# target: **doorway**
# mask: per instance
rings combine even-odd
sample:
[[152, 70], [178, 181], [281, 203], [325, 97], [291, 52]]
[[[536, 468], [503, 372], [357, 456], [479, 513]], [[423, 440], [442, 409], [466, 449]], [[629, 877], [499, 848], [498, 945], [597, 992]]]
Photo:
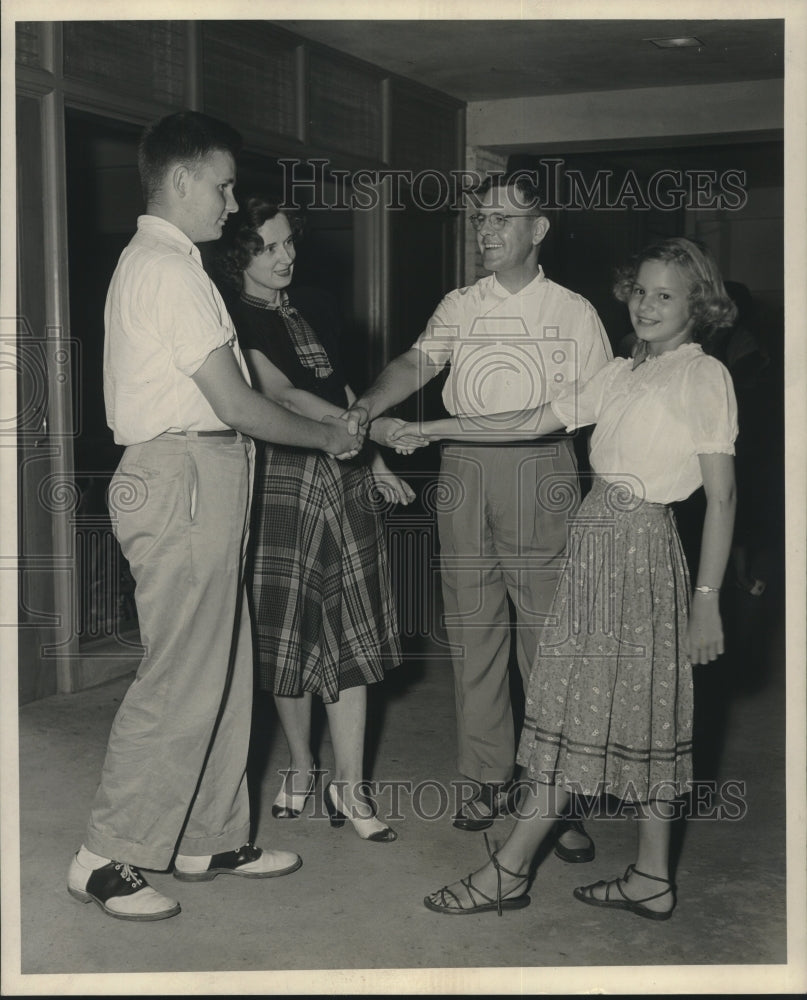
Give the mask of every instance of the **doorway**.
[[70, 325], [72, 336], [80, 345], [78, 361], [73, 370], [73, 391], [79, 431], [74, 440], [74, 463], [77, 504], [75, 511], [75, 626], [82, 658], [112, 654], [115, 650], [132, 655], [139, 650], [133, 581], [113, 534], [106, 505], [106, 489], [124, 449], [116, 444], [106, 421], [103, 392], [104, 306], [107, 288], [118, 259], [136, 227], [137, 216], [144, 210], [137, 170], [138, 127], [69, 110], [65, 114], [65, 141]]
[[[137, 150], [141, 126], [67, 108], [65, 115], [65, 146], [70, 329], [80, 348], [72, 372], [72, 390], [77, 417], [77, 433], [74, 440], [74, 478], [77, 499], [74, 517], [74, 630], [81, 654], [79, 688], [108, 678], [111, 658], [127, 659], [140, 652], [133, 580], [112, 530], [106, 503], [107, 487], [123, 453], [107, 424], [103, 390], [104, 308], [107, 290], [119, 257], [137, 228], [137, 217], [145, 211], [137, 167]], [[354, 231], [351, 211], [307, 212], [294, 283], [319, 286], [333, 297], [342, 313], [346, 334], [343, 349], [350, 382], [362, 385], [366, 345], [356, 342], [354, 323]], [[237, 200], [255, 192], [283, 201], [283, 175], [275, 159], [246, 151], [239, 159]], [[199, 247], [206, 267], [211, 269], [216, 245], [209, 244]]]

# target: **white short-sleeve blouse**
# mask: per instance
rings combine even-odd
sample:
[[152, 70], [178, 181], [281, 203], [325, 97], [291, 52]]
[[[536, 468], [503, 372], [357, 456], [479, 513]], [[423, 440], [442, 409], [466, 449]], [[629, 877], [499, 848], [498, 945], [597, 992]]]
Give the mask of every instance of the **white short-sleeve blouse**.
[[699, 344], [687, 343], [672, 351], [648, 358], [633, 370], [633, 359], [614, 359], [583, 384], [571, 385], [552, 402], [552, 409], [569, 431], [592, 423], [596, 425], [592, 435], [590, 460], [594, 472], [609, 482], [626, 482], [637, 495], [651, 502], [670, 503], [683, 500], [703, 484], [698, 455], [713, 453], [733, 454], [738, 430], [736, 401], [730, 376], [723, 363], [705, 354]]

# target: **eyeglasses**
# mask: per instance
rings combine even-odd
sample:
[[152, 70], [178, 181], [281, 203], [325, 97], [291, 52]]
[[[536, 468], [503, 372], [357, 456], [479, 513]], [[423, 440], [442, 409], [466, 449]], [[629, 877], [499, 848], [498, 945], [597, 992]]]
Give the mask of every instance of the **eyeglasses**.
[[469, 216], [469, 221], [476, 232], [480, 231], [484, 226], [487, 221], [490, 225], [491, 229], [495, 232], [501, 231], [507, 224], [507, 220], [514, 218], [534, 218], [541, 217], [537, 214], [513, 214], [491, 213], [490, 215], [476, 214]]

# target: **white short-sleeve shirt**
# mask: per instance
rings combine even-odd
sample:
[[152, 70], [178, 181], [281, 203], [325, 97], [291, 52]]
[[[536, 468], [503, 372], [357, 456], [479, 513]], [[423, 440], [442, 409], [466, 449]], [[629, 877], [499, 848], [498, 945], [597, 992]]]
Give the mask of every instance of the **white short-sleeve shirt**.
[[444, 405], [450, 414], [487, 415], [530, 408], [549, 402], [564, 387], [581, 379], [588, 379], [612, 357], [609, 341], [596, 311], [586, 299], [546, 278], [540, 266], [536, 277], [518, 293], [509, 293], [491, 273], [472, 285], [452, 291], [442, 299], [414, 347], [424, 354], [424, 364], [433, 366], [432, 377], [450, 361], [451, 367], [443, 392]]
[[157, 216], [145, 215], [138, 217], [138, 230], [120, 257], [108, 291], [105, 310], [104, 387], [107, 420], [117, 443], [127, 445], [148, 441], [167, 431], [227, 429], [191, 378], [213, 350], [229, 345], [248, 383], [249, 374], [239, 348], [234, 327], [218, 290], [204, 269], [198, 249], [178, 228]]
[[724, 364], [705, 354], [699, 344], [688, 343], [648, 359], [633, 370], [633, 359], [617, 358], [584, 383], [562, 392], [552, 403], [552, 409], [568, 430], [594, 423], [590, 455], [592, 470], [607, 481], [628, 483], [634, 493], [651, 502], [668, 503], [684, 500], [703, 483], [698, 455], [714, 453], [734, 454], [734, 443], [738, 434], [737, 407], [731, 378]]

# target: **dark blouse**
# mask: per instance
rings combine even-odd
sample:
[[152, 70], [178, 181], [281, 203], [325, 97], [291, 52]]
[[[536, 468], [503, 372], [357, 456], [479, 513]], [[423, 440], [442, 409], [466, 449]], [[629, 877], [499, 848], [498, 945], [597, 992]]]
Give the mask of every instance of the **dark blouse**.
[[346, 408], [348, 404], [345, 388], [346, 380], [339, 356], [339, 319], [335, 307], [326, 295], [315, 290], [304, 289], [288, 289], [289, 303], [303, 316], [315, 333], [329, 359], [332, 371], [327, 377], [317, 377], [314, 370], [303, 365], [300, 361], [286, 327], [283, 316], [279, 310], [261, 308], [239, 299], [229, 305], [241, 350], [258, 350], [286, 376], [296, 388], [307, 391], [341, 408]]

